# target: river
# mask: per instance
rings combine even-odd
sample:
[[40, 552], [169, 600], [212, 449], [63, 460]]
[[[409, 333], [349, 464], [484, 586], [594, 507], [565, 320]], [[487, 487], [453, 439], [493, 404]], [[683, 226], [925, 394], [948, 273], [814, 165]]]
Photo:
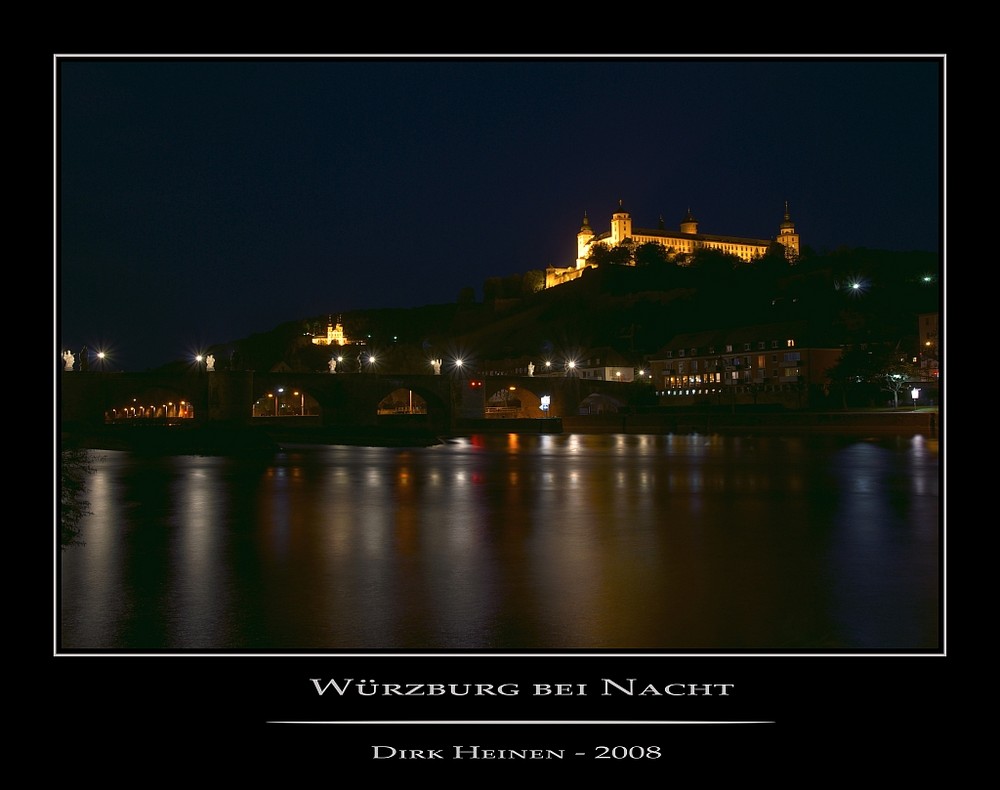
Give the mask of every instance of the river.
[[85, 496], [90, 511], [81, 524], [81, 544], [57, 550], [57, 649], [69, 652], [296, 652], [593, 650], [818, 652], [934, 650], [940, 648], [942, 526], [938, 440], [931, 436], [727, 436], [711, 434], [569, 435], [477, 435], [422, 449], [291, 445], [266, 461], [217, 456], [147, 456], [120, 451], [90, 450]]

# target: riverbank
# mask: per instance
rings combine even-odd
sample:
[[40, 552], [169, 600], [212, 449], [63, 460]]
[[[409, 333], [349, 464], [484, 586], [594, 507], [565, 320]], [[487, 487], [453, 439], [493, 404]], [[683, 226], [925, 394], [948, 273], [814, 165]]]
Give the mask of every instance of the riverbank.
[[539, 419], [492, 419], [460, 420], [453, 430], [441, 434], [419, 426], [342, 426], [276, 427], [264, 424], [247, 426], [125, 423], [64, 430], [61, 436], [61, 446], [111, 450], [129, 450], [154, 454], [240, 455], [273, 453], [291, 445], [338, 445], [395, 447], [425, 447], [440, 444], [452, 437], [486, 433], [555, 434], [565, 433], [598, 434], [610, 433], [651, 434], [730, 433], [803, 434], [807, 433], [872, 434], [938, 434], [941, 424], [938, 409], [817, 412], [759, 412], [687, 411], [585, 415]]
[[783, 433], [936, 433], [940, 427], [940, 416], [937, 408], [913, 410], [854, 410], [819, 412], [779, 411], [759, 412], [711, 410], [624, 414], [574, 416], [562, 418], [565, 432], [596, 433], [714, 433], [718, 432]]

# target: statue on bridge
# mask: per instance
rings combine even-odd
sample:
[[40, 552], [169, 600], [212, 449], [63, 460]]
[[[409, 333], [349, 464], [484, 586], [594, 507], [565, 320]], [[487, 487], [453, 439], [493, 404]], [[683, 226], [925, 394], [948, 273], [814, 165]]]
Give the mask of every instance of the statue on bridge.
[[215, 372], [215, 358], [213, 354], [208, 354], [205, 359], [207, 372]]
[[72, 371], [75, 363], [75, 355], [69, 350], [65, 350], [62, 355], [62, 358], [64, 362], [64, 371]]
[[442, 359], [434, 359], [430, 361], [435, 375], [441, 375]]
[[533, 376], [535, 368], [534, 363], [529, 361], [528, 368], [528, 375], [529, 377], [533, 377]]
[[331, 357], [328, 363], [329, 372], [332, 374], [336, 373], [337, 360], [335, 357]]

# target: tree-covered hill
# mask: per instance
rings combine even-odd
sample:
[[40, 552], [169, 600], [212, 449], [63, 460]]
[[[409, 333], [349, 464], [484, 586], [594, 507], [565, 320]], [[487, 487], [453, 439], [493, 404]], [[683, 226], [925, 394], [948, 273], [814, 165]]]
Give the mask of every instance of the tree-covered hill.
[[[676, 334], [806, 318], [834, 344], [845, 345], [872, 340], [913, 343], [917, 333], [917, 315], [940, 310], [942, 287], [937, 254], [846, 249], [823, 255], [806, 255], [794, 265], [769, 260], [748, 264], [716, 254], [697, 257], [689, 267], [664, 263], [632, 266], [608, 265], [586, 270], [577, 280], [546, 290], [484, 287], [487, 298], [477, 303], [466, 288], [455, 303], [339, 312], [331, 306], [353, 344], [340, 350], [357, 370], [359, 355], [374, 355], [382, 369], [402, 373], [428, 372], [430, 359], [463, 357], [472, 364], [484, 365], [490, 360], [568, 354], [592, 348], [611, 348], [640, 364], [645, 355], [656, 353]], [[312, 335], [325, 335], [328, 316], [307, 316], [242, 339], [215, 345], [216, 368], [267, 370], [282, 365], [301, 370], [327, 371], [332, 349], [311, 343]]]

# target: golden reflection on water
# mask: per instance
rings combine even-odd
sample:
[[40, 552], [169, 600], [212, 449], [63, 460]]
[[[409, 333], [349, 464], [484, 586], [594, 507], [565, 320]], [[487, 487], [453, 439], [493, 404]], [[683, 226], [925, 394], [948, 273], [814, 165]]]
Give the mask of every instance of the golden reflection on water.
[[899, 644], [923, 646], [936, 637], [936, 454], [925, 440], [906, 443], [818, 442], [799, 438], [702, 435], [506, 435], [469, 437], [428, 449], [320, 447], [286, 454], [259, 470], [225, 459], [180, 459], [148, 467], [122, 455], [98, 466], [90, 483], [96, 514], [85, 526], [92, 548], [67, 558], [66, 636], [78, 644], [194, 647], [341, 648], [756, 648]]

